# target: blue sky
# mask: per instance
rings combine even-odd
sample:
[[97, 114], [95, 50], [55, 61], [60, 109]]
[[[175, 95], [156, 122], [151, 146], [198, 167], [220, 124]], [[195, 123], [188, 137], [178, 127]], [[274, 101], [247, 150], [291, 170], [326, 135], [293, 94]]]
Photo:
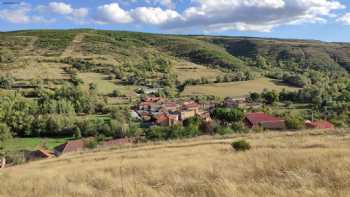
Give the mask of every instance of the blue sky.
[[0, 31], [8, 31], [24, 29], [49, 29], [90, 28], [102, 29], [123, 30], [162, 33], [192, 34], [271, 37], [283, 38], [314, 39], [326, 41], [335, 41], [350, 42], [350, 0], [64, 0], [60, 1], [36, 0], [19, 1], [13, 0], [0, 0]]

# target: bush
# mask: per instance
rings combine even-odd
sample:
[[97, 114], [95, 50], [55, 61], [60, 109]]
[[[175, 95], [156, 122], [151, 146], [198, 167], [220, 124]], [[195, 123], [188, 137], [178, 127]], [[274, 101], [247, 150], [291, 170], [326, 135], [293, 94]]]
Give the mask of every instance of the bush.
[[234, 133], [234, 131], [229, 127], [218, 127], [216, 133], [218, 133], [220, 135], [228, 135]]
[[237, 151], [245, 151], [250, 150], [251, 146], [250, 145], [247, 141], [243, 140], [238, 141], [234, 142], [230, 145]]
[[301, 129], [304, 127], [304, 120], [302, 116], [298, 115], [290, 115], [286, 117], [285, 122], [286, 120], [286, 125], [288, 129], [296, 130]]
[[95, 139], [93, 140], [88, 141], [85, 145], [87, 147], [85, 148], [94, 149], [97, 147], [98, 143], [99, 142]]

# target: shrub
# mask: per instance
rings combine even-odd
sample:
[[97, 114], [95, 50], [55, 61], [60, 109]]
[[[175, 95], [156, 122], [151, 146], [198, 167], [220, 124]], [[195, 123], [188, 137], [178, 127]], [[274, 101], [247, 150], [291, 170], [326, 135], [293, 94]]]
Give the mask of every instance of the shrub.
[[286, 125], [288, 129], [296, 130], [301, 129], [304, 127], [304, 120], [302, 116], [298, 115], [290, 115], [286, 117], [285, 122], [286, 120]]
[[85, 147], [91, 149], [95, 149], [97, 147], [98, 143], [99, 142], [95, 139], [93, 140], [89, 140], [91, 141], [86, 142]]
[[238, 141], [234, 142], [230, 145], [237, 151], [245, 151], [250, 150], [251, 146], [250, 145], [247, 141], [243, 140]]

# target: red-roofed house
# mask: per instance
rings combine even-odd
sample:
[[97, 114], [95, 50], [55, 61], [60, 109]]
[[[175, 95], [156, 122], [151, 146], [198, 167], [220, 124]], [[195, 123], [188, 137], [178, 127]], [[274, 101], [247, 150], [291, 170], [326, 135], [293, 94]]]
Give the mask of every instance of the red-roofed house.
[[65, 143], [58, 146], [54, 148], [54, 153], [57, 157], [58, 156], [62, 154], [74, 152], [80, 151], [84, 149], [86, 144], [87, 143], [83, 140], [75, 140], [73, 141], [68, 141]]
[[268, 129], [285, 129], [286, 127], [285, 122], [283, 119], [266, 114], [262, 112], [257, 112], [255, 113], [248, 113], [245, 118], [244, 121], [247, 127], [252, 128], [263, 127], [261, 128]]
[[179, 123], [179, 116], [176, 114], [167, 114], [163, 113], [161, 114], [156, 116], [155, 118], [155, 122], [157, 125], [164, 126], [172, 126], [178, 123]]
[[199, 106], [200, 108], [199, 104], [198, 104], [194, 102], [189, 102], [191, 103], [184, 104], [183, 107], [185, 110], [194, 111], [197, 115], [199, 111]]
[[151, 96], [147, 96], [142, 99], [144, 102], [157, 102], [161, 100], [161, 98], [159, 97]]
[[319, 120], [315, 121], [306, 121], [305, 123], [306, 127], [314, 129], [333, 129], [334, 127], [335, 126], [331, 123], [325, 120]]
[[172, 111], [173, 112], [178, 110], [178, 104], [175, 102], [166, 102], [165, 104], [164, 102], [163, 108], [167, 111]]

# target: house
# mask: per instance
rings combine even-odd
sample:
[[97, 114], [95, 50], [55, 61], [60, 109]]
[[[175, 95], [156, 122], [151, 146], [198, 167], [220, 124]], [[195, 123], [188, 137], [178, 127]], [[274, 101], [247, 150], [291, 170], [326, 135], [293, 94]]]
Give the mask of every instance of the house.
[[266, 114], [262, 112], [257, 112], [253, 113], [248, 113], [245, 118], [244, 121], [247, 127], [252, 128], [256, 128], [260, 127], [266, 129], [275, 129], [279, 130], [287, 128], [286, 127], [285, 122], [283, 119], [273, 116]]
[[178, 110], [178, 104], [175, 102], [167, 102], [163, 104], [163, 109], [167, 111], [174, 112]]
[[319, 120], [315, 121], [305, 121], [305, 125], [307, 128], [316, 129], [331, 129], [335, 128], [333, 124], [328, 121], [324, 120]]
[[29, 153], [26, 159], [30, 161], [42, 159], [52, 158], [54, 155], [48, 151], [46, 150], [38, 149], [40, 150], [33, 151]]
[[183, 105], [183, 109], [190, 111], [194, 111], [197, 115], [199, 112], [199, 108], [200, 108], [199, 104], [198, 104], [194, 102], [185, 102]]
[[196, 116], [196, 112], [193, 110], [183, 110], [181, 111], [180, 112], [180, 118], [181, 120], [185, 120], [189, 118], [191, 118], [195, 116]]
[[142, 99], [144, 102], [157, 102], [161, 100], [161, 98], [159, 97], [151, 96], [147, 96]]
[[80, 151], [84, 149], [86, 145], [86, 141], [82, 140], [75, 140], [71, 141], [68, 141], [65, 143], [58, 146], [54, 148], [54, 154], [57, 156], [64, 154], [69, 153]]
[[156, 116], [155, 117], [155, 124], [161, 126], [171, 126], [175, 125], [179, 123], [179, 118], [177, 114], [170, 114], [162, 113]]
[[240, 108], [244, 107], [246, 102], [245, 99], [241, 98], [239, 99], [235, 99], [230, 97], [226, 97], [228, 98], [225, 98], [223, 103], [224, 107], [231, 108]]
[[201, 112], [200, 111], [199, 116], [204, 122], [211, 122], [212, 120], [209, 112]]
[[151, 108], [152, 102], [142, 102], [138, 105], [138, 109], [141, 110], [150, 110]]

